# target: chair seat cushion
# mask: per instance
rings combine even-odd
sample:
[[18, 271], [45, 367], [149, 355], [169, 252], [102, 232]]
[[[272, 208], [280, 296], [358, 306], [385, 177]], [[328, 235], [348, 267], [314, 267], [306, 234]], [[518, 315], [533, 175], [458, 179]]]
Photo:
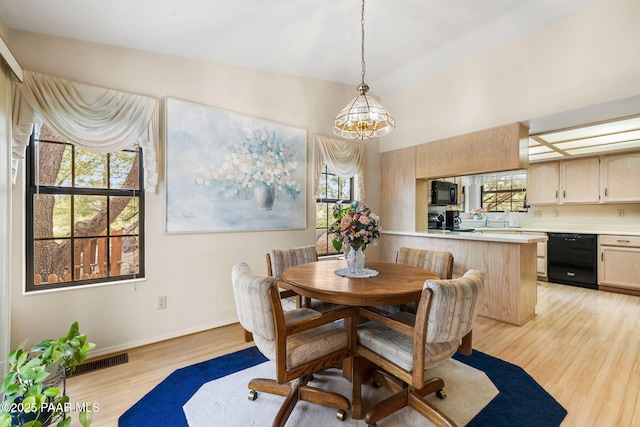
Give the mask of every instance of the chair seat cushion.
[[[333, 352], [348, 347], [348, 334], [346, 329], [337, 323], [333, 322], [318, 327], [289, 336], [287, 340], [287, 368], [291, 369], [313, 360], [320, 358]], [[289, 324], [306, 319], [322, 315], [317, 311], [306, 308], [298, 309], [284, 312], [285, 323]], [[253, 336], [257, 346], [264, 355], [271, 360], [275, 360], [275, 342], [257, 336]]]
[[347, 306], [328, 302], [321, 301], [316, 299], [312, 299], [311, 302], [311, 306], [310, 308], [317, 311], [321, 313], [325, 313], [334, 310], [344, 308]]
[[[413, 372], [413, 339], [396, 332], [371, 320], [359, 326], [357, 331], [358, 343], [362, 346], [397, 365], [404, 370], [409, 372]], [[452, 356], [457, 351], [459, 344], [458, 340], [453, 342], [433, 343], [429, 343], [425, 345], [425, 370], [433, 367]], [[405, 313], [399, 316], [405, 317], [407, 321], [405, 323], [413, 324], [408, 317], [413, 315]]]
[[393, 319], [404, 323], [410, 325], [414, 325], [416, 316], [415, 313], [412, 313], [408, 311], [397, 311], [399, 312], [392, 313], [389, 317]]
[[282, 298], [281, 300], [283, 311], [287, 312], [292, 310], [296, 310], [298, 308], [297, 305], [297, 300], [296, 302], [297, 297], [294, 296], [290, 297]]
[[[325, 313], [329, 311], [345, 307], [345, 306], [333, 303], [325, 302], [316, 299], [312, 299], [310, 308], [321, 313]], [[281, 298], [282, 307], [285, 312], [298, 309], [297, 304], [297, 297], [293, 296], [292, 297]]]

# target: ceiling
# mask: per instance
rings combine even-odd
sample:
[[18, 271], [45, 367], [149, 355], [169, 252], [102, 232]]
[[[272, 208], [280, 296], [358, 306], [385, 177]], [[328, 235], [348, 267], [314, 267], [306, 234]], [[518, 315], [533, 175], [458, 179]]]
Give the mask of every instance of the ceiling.
[[[8, 28], [46, 34], [170, 55], [348, 84], [356, 87], [360, 81], [360, 22], [361, 0], [152, 0], [112, 0], [107, 2], [94, 0], [0, 0], [0, 17]], [[368, 0], [365, 7], [365, 43], [366, 81], [374, 94], [382, 96], [463, 62], [596, 3], [601, 0]], [[530, 162], [640, 148], [640, 117], [614, 124], [609, 120], [605, 126], [603, 120], [637, 114], [640, 97], [530, 120]], [[594, 127], [581, 125], [595, 122]]]
[[[308, 77], [354, 85], [354, 91], [360, 80], [360, 22], [361, 2], [357, 0], [162, 0], [54, 0], [0, 0], [0, 16], [8, 28], [52, 35], [153, 52], [275, 72]], [[374, 94], [382, 96], [506, 43], [536, 29], [575, 13], [600, 0], [368, 0], [365, 9], [365, 42], [366, 80]]]
[[595, 154], [608, 153], [636, 150], [640, 147], [640, 114], [615, 120], [541, 133], [529, 137], [529, 161], [532, 162], [586, 156]]

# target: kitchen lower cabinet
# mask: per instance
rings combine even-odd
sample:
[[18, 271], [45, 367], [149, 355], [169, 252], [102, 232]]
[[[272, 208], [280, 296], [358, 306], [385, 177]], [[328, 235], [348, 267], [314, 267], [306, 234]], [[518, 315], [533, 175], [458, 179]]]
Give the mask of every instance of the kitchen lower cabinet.
[[[539, 279], [547, 280], [547, 242], [537, 242], [537, 256], [536, 260], [537, 264], [537, 275]], [[546, 236], [546, 233], [539, 233], [527, 232], [527, 234], [535, 235]]]
[[636, 295], [640, 295], [640, 237], [616, 235], [599, 235], [599, 266], [598, 270], [599, 278], [599, 289]]

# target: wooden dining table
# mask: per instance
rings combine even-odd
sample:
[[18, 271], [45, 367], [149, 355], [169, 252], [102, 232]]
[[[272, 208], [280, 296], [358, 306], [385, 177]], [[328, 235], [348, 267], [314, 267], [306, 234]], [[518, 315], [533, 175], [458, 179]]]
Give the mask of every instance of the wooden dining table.
[[367, 261], [364, 268], [377, 271], [378, 275], [371, 277], [362, 277], [352, 278], [335, 275], [336, 270], [346, 269], [347, 265], [345, 260], [337, 259], [335, 260], [326, 260], [298, 265], [285, 269], [282, 274], [282, 278], [288, 288], [303, 296], [327, 302], [352, 306], [368, 306], [397, 305], [419, 300], [425, 280], [439, 279], [435, 273], [418, 267], [382, 261]]
[[[375, 270], [378, 274], [371, 277], [344, 277], [336, 274], [336, 270], [341, 270], [347, 267], [345, 260], [336, 260], [325, 260], [293, 266], [286, 269], [282, 272], [283, 283], [279, 284], [293, 290], [302, 296], [326, 302], [358, 307], [397, 305], [419, 300], [426, 280], [439, 278], [435, 273], [418, 267], [394, 263], [378, 261], [366, 261], [365, 269]], [[358, 383], [358, 390], [353, 389], [351, 407], [353, 419], [359, 419], [363, 417], [361, 397]], [[349, 360], [344, 364], [345, 376], [350, 379], [356, 374], [350, 370], [360, 369], [360, 364], [354, 365]], [[352, 335], [352, 341], [355, 350], [355, 323], [350, 319], [345, 319], [345, 325]]]

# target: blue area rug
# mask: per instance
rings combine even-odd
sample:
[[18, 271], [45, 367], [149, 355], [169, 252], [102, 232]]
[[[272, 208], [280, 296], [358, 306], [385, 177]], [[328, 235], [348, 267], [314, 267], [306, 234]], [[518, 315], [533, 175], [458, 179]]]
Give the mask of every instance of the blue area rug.
[[[520, 367], [474, 350], [472, 355], [468, 357], [455, 354], [454, 359], [485, 372], [499, 390], [499, 394], [467, 425], [471, 427], [483, 426], [500, 427], [546, 427], [559, 426], [567, 413], [565, 409]], [[254, 347], [244, 350], [177, 370], [170, 375], [122, 415], [119, 419], [118, 427], [132, 427], [161, 426], [173, 427], [188, 426], [182, 407], [203, 384], [268, 360]]]
[[469, 357], [455, 354], [453, 358], [459, 361], [484, 372], [491, 380], [500, 392], [490, 403], [467, 424], [468, 427], [515, 427], [544, 427], [559, 426], [567, 414], [566, 410], [529, 375], [520, 367], [475, 350]]

